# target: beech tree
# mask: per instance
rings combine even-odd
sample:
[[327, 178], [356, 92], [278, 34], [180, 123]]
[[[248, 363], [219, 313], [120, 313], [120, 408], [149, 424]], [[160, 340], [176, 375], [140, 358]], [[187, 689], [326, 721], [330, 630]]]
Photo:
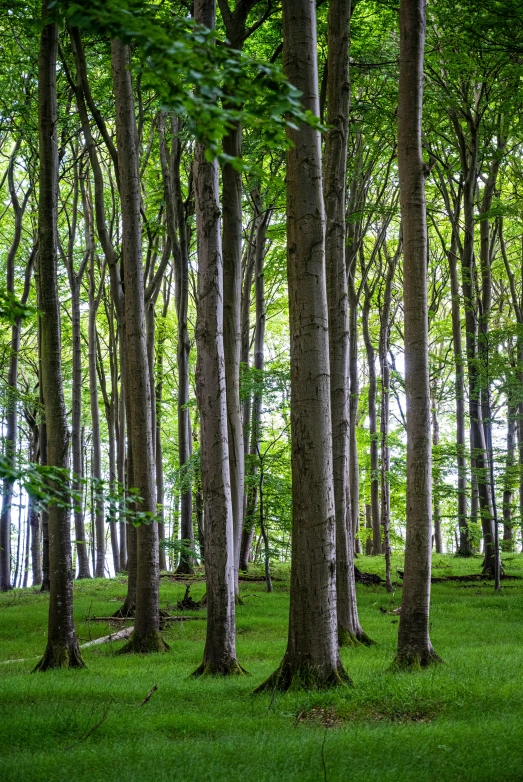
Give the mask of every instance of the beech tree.
[[432, 516], [431, 487], [431, 427], [428, 348], [427, 251], [425, 188], [426, 167], [423, 161], [421, 136], [422, 118], [423, 72], [426, 13], [424, 0], [402, 0], [400, 7], [400, 70], [398, 108], [398, 165], [403, 238], [405, 373], [405, 388], [407, 403], [407, 531], [405, 549], [405, 566], [396, 663], [401, 666], [426, 666], [439, 659], [431, 646], [429, 634]]
[[[258, 690], [277, 688], [330, 686], [349, 681], [340, 659], [338, 645], [336, 598], [336, 540], [332, 453], [332, 435], [325, 256], [325, 217], [323, 201], [320, 135], [318, 129], [302, 124], [297, 130], [289, 129], [288, 136], [292, 144], [287, 153], [287, 269], [288, 273], [291, 379], [292, 494], [293, 524], [289, 633], [287, 649], [280, 667]], [[315, 4], [310, 0], [285, 0], [283, 7], [284, 67], [288, 80], [301, 91], [303, 106], [318, 117], [319, 109]]]

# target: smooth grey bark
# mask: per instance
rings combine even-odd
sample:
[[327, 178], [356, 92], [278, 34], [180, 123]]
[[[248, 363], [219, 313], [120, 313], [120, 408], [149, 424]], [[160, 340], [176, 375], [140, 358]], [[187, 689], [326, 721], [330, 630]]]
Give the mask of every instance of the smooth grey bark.
[[94, 574], [96, 578], [103, 578], [105, 574], [105, 529], [104, 506], [102, 483], [102, 458], [97, 368], [97, 333], [96, 318], [100, 302], [100, 295], [103, 284], [103, 278], [98, 291], [95, 276], [95, 259], [93, 235], [87, 215], [89, 207], [85, 198], [86, 241], [87, 251], [89, 259], [89, 300], [88, 335], [89, 393], [90, 397], [92, 458], [91, 471], [91, 479], [94, 485], [95, 509], [95, 518], [94, 522], [96, 561]]
[[[82, 282], [89, 260], [89, 253], [85, 253], [77, 272], [74, 267], [73, 257], [75, 247], [78, 194], [78, 175], [77, 164], [75, 164], [75, 183], [73, 219], [69, 235], [67, 250], [63, 255], [68, 275], [71, 297], [72, 341], [72, 389], [71, 438], [72, 460], [72, 491], [78, 498], [74, 505], [75, 542], [77, 555], [78, 570], [77, 579], [91, 578], [82, 502], [83, 492], [83, 470], [81, 421], [82, 415], [82, 380], [81, 319], [80, 295]], [[89, 216], [84, 215], [84, 220], [89, 221]]]
[[265, 295], [265, 274], [264, 269], [266, 234], [272, 213], [271, 209], [263, 210], [259, 193], [252, 193], [257, 213], [257, 223], [254, 253], [255, 303], [255, 318], [253, 364], [253, 368], [258, 374], [258, 386], [252, 395], [252, 402], [249, 437], [250, 473], [249, 488], [247, 492], [245, 516], [242, 534], [242, 569], [247, 570], [250, 550], [252, 546], [255, 525], [260, 483], [257, 478], [258, 466], [257, 459], [261, 445], [263, 396], [262, 381], [264, 367], [265, 353], [266, 304]]
[[380, 452], [381, 466], [380, 477], [381, 499], [381, 522], [383, 529], [383, 548], [385, 559], [386, 588], [388, 592], [392, 592], [391, 567], [390, 521], [390, 485], [389, 481], [390, 461], [390, 449], [388, 439], [390, 403], [390, 372], [389, 359], [392, 300], [392, 285], [397, 264], [402, 247], [402, 234], [400, 228], [400, 233], [397, 250], [392, 259], [388, 254], [386, 242], [384, 246], [384, 252], [387, 263], [387, 270], [383, 295], [383, 302], [380, 314], [380, 330], [379, 357], [381, 377], [380, 443]]
[[[14, 460], [17, 446], [18, 420], [18, 367], [22, 322], [21, 318], [16, 318], [11, 328], [11, 333], [7, 385], [7, 403], [5, 413], [4, 456]], [[9, 192], [14, 213], [14, 235], [6, 257], [6, 292], [15, 295], [15, 262], [21, 239], [23, 216], [30, 192], [30, 188], [20, 205], [14, 179], [14, 168], [21, 143], [18, 139], [9, 160], [7, 175]], [[11, 511], [13, 495], [13, 480], [4, 477], [2, 488], [2, 506], [0, 514], [0, 591], [6, 591], [12, 588], [11, 579]], [[28, 299], [35, 252], [34, 249], [26, 263], [24, 289], [20, 303], [25, 306]]]
[[[298, 129], [287, 128], [287, 133], [292, 145], [287, 151], [287, 255], [291, 376], [292, 511], [293, 515], [291, 581], [288, 644], [281, 666], [257, 690], [333, 686], [350, 681], [341, 662], [338, 645], [336, 597], [336, 541], [330, 386], [329, 346], [325, 259], [325, 217], [322, 187], [321, 139], [319, 131], [302, 123]], [[285, 0], [283, 7], [283, 61], [286, 78], [302, 93], [302, 106], [319, 116], [316, 25], [316, 10], [314, 0]]]
[[[249, 240], [247, 244], [242, 294], [242, 323], [241, 346], [241, 366], [245, 372], [249, 370], [250, 358], [251, 328], [250, 323], [251, 293], [255, 259], [255, 252], [256, 234], [260, 219], [259, 215], [252, 219]], [[239, 570], [244, 572], [248, 570], [254, 532], [254, 525], [248, 523], [247, 509], [248, 505], [248, 492], [244, 490], [243, 507], [243, 523], [240, 552]], [[242, 413], [244, 453], [244, 462], [250, 451], [250, 440], [252, 405], [252, 396], [249, 392], [244, 398]]]
[[[433, 465], [433, 484], [435, 491], [433, 488], [433, 516], [434, 540], [435, 550], [437, 554], [443, 553], [441, 521], [441, 506], [438, 488], [441, 480], [441, 471], [438, 465]], [[440, 441], [440, 435], [438, 413], [437, 390], [435, 382], [433, 388], [431, 408], [432, 428], [432, 444], [434, 448], [438, 448]]]
[[326, 91], [328, 132], [325, 139], [323, 181], [323, 195], [325, 207], [325, 251], [330, 377], [330, 399], [332, 427], [332, 460], [335, 510], [336, 566], [336, 593], [338, 640], [340, 645], [353, 645], [361, 642], [370, 643], [360, 624], [357, 607], [354, 571], [354, 544], [353, 527], [350, 521], [351, 511], [349, 477], [349, 412], [347, 402], [349, 346], [348, 317], [348, 297], [345, 250], [346, 240], [346, 188], [349, 103], [350, 99], [349, 58], [351, 2], [347, 0], [332, 0], [329, 6], [328, 21], [328, 65]]
[[375, 362], [376, 358], [369, 327], [369, 319], [373, 290], [365, 285], [366, 293], [362, 313], [362, 329], [366, 351], [369, 378], [368, 393], [368, 406], [370, 449], [370, 488], [372, 531], [372, 554], [378, 556], [381, 552], [381, 529], [379, 488], [380, 484], [378, 452], [379, 448], [377, 425], [377, 383]]
[[455, 372], [456, 422], [456, 438], [458, 481], [458, 511], [459, 543], [458, 554], [465, 557], [472, 556], [472, 547], [469, 534], [467, 514], [467, 487], [465, 397], [464, 362], [462, 339], [460, 296], [457, 265], [457, 250], [456, 231], [453, 224], [453, 234], [448, 256], [452, 302], [451, 307], [453, 345]]
[[503, 550], [514, 551], [513, 498], [514, 471], [515, 461], [516, 429], [518, 411], [516, 406], [508, 404], [507, 409], [506, 459], [503, 495]]
[[[240, 398], [241, 313], [242, 263], [242, 172], [228, 162], [222, 166], [222, 223], [224, 347], [226, 382], [228, 436], [234, 543], [235, 590], [238, 594], [238, 577], [243, 521], [245, 470], [242, 413]], [[242, 50], [245, 39], [250, 33], [246, 28], [247, 16], [258, 0], [237, 0], [232, 12], [227, 0], [220, 0], [219, 4], [229, 46], [235, 50]], [[240, 122], [235, 122], [223, 138], [223, 153], [231, 157], [242, 158], [242, 128]]]
[[[205, 511], [205, 566], [207, 589], [207, 630], [203, 661], [193, 675], [221, 674], [225, 675], [241, 673], [242, 669], [236, 658], [234, 537], [228, 441], [226, 385], [223, 326], [224, 313], [223, 294], [223, 270], [217, 161], [206, 161], [204, 142], [196, 142], [193, 168], [198, 252], [198, 292], [196, 333], [197, 349], [196, 385], [200, 414], [200, 421], [202, 485]], [[216, 9], [214, 0], [196, 0], [194, 7], [194, 20], [210, 29], [215, 29]]]
[[[183, 199], [180, 169], [181, 155], [181, 142], [178, 135], [180, 128], [178, 121], [172, 120], [171, 127], [173, 138], [171, 156], [168, 155], [165, 136], [165, 113], [159, 115], [158, 126], [163, 184], [166, 203], [166, 222], [173, 255], [175, 283], [175, 301], [177, 317], [177, 359], [178, 381], [177, 413], [178, 419], [178, 442], [180, 470], [184, 473], [185, 484], [180, 496], [180, 525], [181, 539], [187, 541], [190, 548], [194, 548], [194, 535], [192, 515], [192, 490], [186, 467], [191, 457], [189, 394], [189, 368], [190, 342], [188, 326], [189, 276], [189, 251], [186, 214]], [[194, 570], [192, 557], [182, 554], [176, 572], [191, 574]]]
[[[47, 446], [47, 429], [45, 417], [45, 403], [43, 387], [42, 344], [42, 317], [39, 313], [38, 322], [38, 358], [39, 390], [40, 417], [39, 436], [39, 461], [42, 466], [48, 465]], [[42, 544], [42, 571], [41, 592], [49, 592], [50, 587], [49, 544], [49, 513], [48, 508], [44, 506], [41, 512]], [[36, 281], [37, 299], [38, 297], [38, 278], [35, 273]]]
[[151, 420], [151, 395], [145, 329], [144, 281], [143, 277], [140, 214], [141, 201], [137, 151], [134, 100], [129, 63], [129, 48], [121, 41], [115, 38], [111, 43], [112, 63], [116, 113], [116, 125], [122, 220], [122, 246], [125, 290], [125, 329], [126, 391], [129, 402], [128, 426], [133, 456], [133, 488], [138, 489], [138, 511], [149, 515], [148, 521], [139, 525], [136, 532], [137, 552], [136, 609], [133, 637], [121, 651], [138, 652], [163, 651], [166, 647], [159, 631], [159, 572], [154, 453]]
[[398, 116], [398, 165], [403, 235], [403, 281], [404, 309], [405, 387], [407, 406], [407, 465], [405, 566], [396, 663], [400, 668], [426, 666], [439, 659], [433, 649], [429, 634], [432, 516], [431, 479], [431, 437], [428, 338], [427, 265], [427, 239], [425, 189], [425, 167], [422, 156], [421, 128], [422, 124], [423, 70], [426, 17], [425, 0], [400, 0], [400, 58]]
[[348, 282], [349, 310], [348, 320], [349, 330], [349, 375], [348, 379], [349, 399], [349, 473], [350, 513], [353, 537], [353, 545], [355, 552], [359, 553], [359, 541], [357, 535], [359, 524], [359, 460], [357, 444], [357, 433], [359, 398], [358, 355], [358, 307], [359, 297], [356, 289], [354, 277], [356, 266], [356, 256], [354, 256], [353, 262], [349, 264]]
[[[67, 489], [68, 451], [69, 437], [62, 379], [60, 305], [57, 274], [58, 158], [57, 134], [56, 71], [58, 43], [58, 26], [46, 19], [48, 13], [47, 0], [43, 0], [42, 13], [44, 26], [41, 32], [38, 65], [39, 194], [38, 205], [38, 306], [41, 313], [41, 364], [47, 438], [47, 465], [63, 471], [60, 481], [61, 490]], [[54, 668], [84, 667], [75, 632], [73, 614], [73, 583], [69, 515], [68, 508], [51, 502], [48, 516], [50, 592], [47, 647], [35, 670], [42, 671]]]

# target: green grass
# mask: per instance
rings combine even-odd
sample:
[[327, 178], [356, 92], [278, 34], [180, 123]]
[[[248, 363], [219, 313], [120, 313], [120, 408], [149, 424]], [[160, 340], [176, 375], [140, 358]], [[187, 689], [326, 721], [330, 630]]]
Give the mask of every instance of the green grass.
[[[359, 587], [360, 616], [365, 629], [378, 645], [341, 652], [356, 687], [337, 691], [251, 697], [251, 690], [275, 669], [285, 649], [288, 603], [288, 581], [275, 581], [275, 593], [268, 595], [259, 583], [242, 584], [245, 604], [237, 609], [239, 661], [252, 675], [228, 680], [189, 678], [202, 656], [206, 622], [178, 623], [165, 632], [172, 651], [148, 657], [114, 657], [118, 643], [84, 650], [87, 670], [30, 674], [45, 645], [48, 598], [29, 589], [0, 595], [0, 661], [25, 657], [25, 662], [0, 665], [0, 780], [99, 782], [223, 780], [277, 781], [382, 782], [506, 782], [523, 779], [523, 581], [506, 582], [501, 596], [495, 593], [491, 584], [433, 584], [431, 640], [446, 664], [415, 674], [387, 672], [396, 648], [397, 617], [379, 612], [402, 602], [400, 589], [391, 598], [382, 587]], [[86, 622], [87, 614], [102, 616], [114, 612], [125, 592], [124, 580], [82, 582], [75, 585], [75, 616], [81, 642], [108, 633], [107, 625]], [[434, 557], [435, 576], [480, 571], [481, 559], [464, 561], [445, 556]], [[170, 607], [183, 596], [184, 585], [161, 582], [161, 605]], [[523, 576], [523, 557], [509, 554], [504, 557], [507, 573]], [[382, 573], [382, 558], [359, 558], [361, 569]], [[139, 705], [155, 683], [159, 687], [145, 706]], [[192, 587], [195, 599], [204, 593], [203, 583]], [[106, 714], [105, 720], [86, 738], [86, 734]]]

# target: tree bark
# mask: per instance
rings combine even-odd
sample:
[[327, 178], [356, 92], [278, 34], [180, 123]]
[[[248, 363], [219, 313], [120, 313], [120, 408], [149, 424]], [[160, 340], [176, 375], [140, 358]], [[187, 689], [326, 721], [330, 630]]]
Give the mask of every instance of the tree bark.
[[[48, 7], [45, 0], [42, 7], [44, 26], [41, 34], [38, 67], [38, 99], [39, 155], [40, 167], [38, 213], [38, 269], [39, 273], [38, 304], [41, 315], [41, 356], [42, 378], [47, 434], [47, 466], [64, 471], [60, 477], [60, 488], [67, 491], [68, 447], [68, 429], [62, 382], [60, 307], [57, 273], [58, 158], [57, 135], [56, 70], [58, 42], [58, 28], [56, 23], [47, 23]], [[69, 515], [69, 509], [55, 502], [49, 506], [49, 557], [50, 591], [47, 647], [35, 670], [42, 671], [54, 668], [84, 667], [74, 628], [73, 609], [73, 588]], [[51, 490], [56, 487], [56, 482], [50, 482]]]
[[[435, 550], [438, 555], [443, 553], [441, 522], [441, 505], [438, 491], [441, 480], [441, 471], [439, 466], [433, 466], [433, 483], [435, 490], [433, 490], [433, 506], [434, 528], [434, 536]], [[431, 408], [432, 426], [432, 442], [433, 448], [438, 448], [440, 440], [438, 413], [438, 409], [436, 395], [436, 389], [434, 389]]]
[[[281, 666], [258, 690], [333, 686], [350, 681], [342, 665], [338, 648], [336, 596], [336, 540], [330, 384], [328, 318], [325, 263], [325, 222], [322, 187], [321, 141], [319, 131], [303, 123], [298, 129], [288, 128], [287, 133], [292, 145], [287, 151], [287, 259], [289, 302], [291, 382], [292, 509], [293, 515], [291, 581], [288, 645]], [[283, 6], [284, 70], [287, 78], [302, 94], [302, 106], [319, 116], [316, 25], [315, 0], [285, 0]]]
[[515, 440], [517, 420], [517, 406], [507, 404], [506, 463], [503, 496], [503, 550], [508, 551], [514, 551], [514, 536], [513, 509], [512, 505], [513, 499], [514, 468], [515, 452]]
[[329, 129], [325, 140], [323, 185], [325, 209], [325, 248], [326, 282], [329, 327], [330, 399], [332, 422], [332, 459], [335, 509], [336, 565], [336, 592], [338, 639], [340, 645], [351, 645], [370, 642], [359, 623], [354, 574], [354, 539], [350, 516], [348, 475], [349, 469], [349, 414], [347, 403], [349, 344], [348, 321], [348, 297], [345, 252], [346, 236], [346, 186], [349, 102], [350, 98], [349, 69], [349, 53], [351, 0], [331, 0], [328, 17], [327, 122]]
[[[203, 661], [193, 675], [220, 674], [224, 675], [241, 673], [242, 669], [236, 658], [235, 637], [235, 573], [234, 540], [227, 423], [227, 410], [223, 323], [224, 315], [223, 292], [223, 260], [222, 255], [217, 161], [206, 161], [205, 144], [197, 141], [195, 149], [194, 182], [198, 250], [198, 294], [196, 334], [197, 350], [196, 386], [200, 412], [201, 438], [200, 446], [205, 519], [205, 565], [207, 588], [207, 630]], [[194, 20], [210, 29], [215, 29], [216, 9], [214, 0], [196, 0], [194, 8]]]
[[429, 635], [429, 612], [430, 604], [432, 513], [431, 500], [431, 447], [428, 343], [427, 242], [425, 191], [425, 169], [422, 156], [421, 126], [422, 121], [423, 70], [426, 17], [424, 0], [400, 0], [400, 63], [398, 113], [398, 164], [403, 234], [403, 266], [405, 373], [405, 388], [407, 404], [407, 474], [405, 567], [396, 664], [401, 667], [426, 666], [439, 659], [433, 649]]
[[372, 528], [373, 532], [372, 541], [372, 555], [379, 555], [381, 551], [381, 525], [380, 521], [379, 476], [378, 453], [379, 449], [377, 427], [377, 411], [376, 407], [377, 393], [377, 386], [375, 362], [375, 352], [370, 335], [369, 324], [369, 315], [371, 304], [371, 292], [367, 289], [362, 316], [362, 329], [366, 349], [369, 379], [368, 394], [368, 405], [370, 448], [370, 489]]
[[116, 114], [116, 128], [122, 216], [122, 245], [125, 293], [125, 325], [126, 391], [129, 402], [129, 432], [133, 455], [133, 486], [139, 493], [138, 510], [147, 516], [137, 528], [137, 566], [135, 628], [131, 639], [121, 652], [148, 652], [163, 651], [166, 647], [159, 631], [159, 569], [153, 436], [151, 420], [151, 399], [145, 330], [144, 284], [142, 262], [140, 207], [141, 201], [136, 138], [136, 126], [128, 47], [116, 38], [111, 44]]

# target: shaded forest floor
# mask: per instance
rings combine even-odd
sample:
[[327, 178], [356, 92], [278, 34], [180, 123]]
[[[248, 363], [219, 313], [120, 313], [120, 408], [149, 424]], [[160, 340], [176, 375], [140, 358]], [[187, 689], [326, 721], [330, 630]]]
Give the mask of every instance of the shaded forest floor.
[[[358, 586], [360, 615], [364, 629], [378, 642], [374, 647], [342, 651], [342, 658], [356, 686], [338, 691], [250, 697], [251, 690], [275, 669], [285, 649], [288, 603], [287, 569], [279, 568], [274, 594], [266, 594], [263, 582], [242, 583], [243, 604], [237, 611], [239, 661], [252, 675], [231, 680], [193, 679], [188, 675], [201, 663], [206, 622], [171, 623], [164, 633], [172, 649], [168, 654], [145, 657], [113, 657], [121, 642], [84, 649], [87, 671], [29, 674], [45, 646], [47, 597], [28, 589], [0, 595], [0, 661], [25, 657], [25, 661], [0, 666], [0, 778], [4, 782], [153, 780], [270, 782], [274, 781], [383, 782], [507, 782], [523, 778], [523, 581], [506, 581], [501, 595], [495, 594], [492, 584], [451, 582], [432, 585], [432, 641], [446, 664], [417, 674], [392, 674], [387, 671], [395, 651], [398, 617], [385, 613], [401, 603], [401, 589], [388, 596], [383, 586]], [[126, 593], [123, 579], [82, 582], [75, 584], [75, 618], [81, 643], [109, 633], [113, 628], [85, 617], [112, 615]], [[482, 559], [458, 560], [449, 556], [434, 556], [434, 576], [479, 572]], [[182, 600], [186, 586], [164, 578], [161, 582], [161, 605], [172, 613], [178, 600]], [[523, 555], [504, 554], [506, 573], [523, 576]], [[381, 558], [360, 557], [357, 564], [362, 570], [383, 573]], [[191, 595], [197, 600], [203, 595], [205, 584], [193, 585]], [[145, 705], [139, 706], [155, 684], [158, 688]]]

